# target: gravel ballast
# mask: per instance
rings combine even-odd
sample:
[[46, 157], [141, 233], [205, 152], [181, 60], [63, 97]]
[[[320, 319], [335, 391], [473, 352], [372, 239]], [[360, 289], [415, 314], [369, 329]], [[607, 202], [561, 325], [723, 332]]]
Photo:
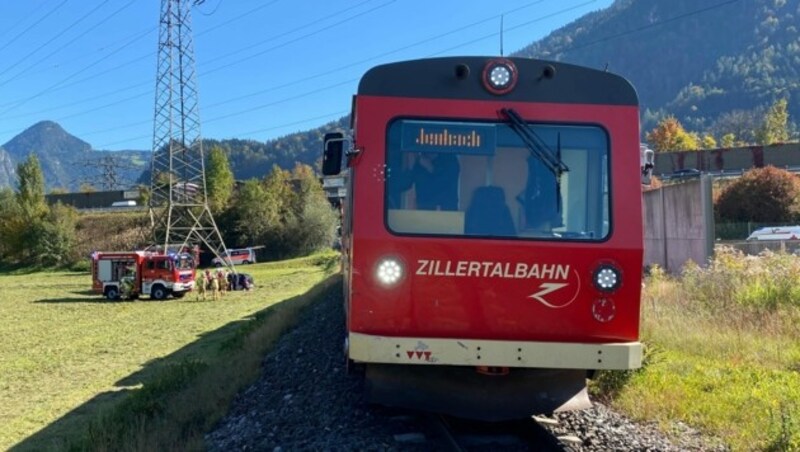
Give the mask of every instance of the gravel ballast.
[[[206, 444], [211, 451], [249, 450], [282, 451], [305, 450], [438, 450], [442, 448], [441, 440], [426, 422], [423, 414], [367, 405], [363, 399], [363, 377], [347, 374], [342, 349], [345, 332], [340, 286], [335, 286], [323, 299], [306, 309], [297, 326], [282, 337], [262, 362], [263, 372], [259, 380], [236, 396], [228, 413], [206, 437]], [[557, 435], [577, 437], [581, 442], [569, 445], [567, 450], [638, 450], [667, 451], [690, 450], [725, 450], [719, 446], [711, 445], [686, 426], [680, 444], [674, 445], [654, 427], [635, 423], [605, 406], [596, 404], [589, 410], [554, 415], [558, 425], [548, 427]], [[487, 446], [484, 450], [497, 450], [496, 446]]]

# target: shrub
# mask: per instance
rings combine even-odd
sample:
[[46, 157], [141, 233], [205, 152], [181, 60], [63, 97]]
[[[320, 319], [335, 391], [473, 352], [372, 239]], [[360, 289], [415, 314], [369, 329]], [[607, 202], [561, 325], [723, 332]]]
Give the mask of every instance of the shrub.
[[749, 308], [762, 309], [775, 309], [782, 305], [789, 306], [800, 306], [800, 280], [796, 279], [800, 271], [800, 259], [796, 256], [784, 253], [777, 253], [767, 250], [756, 256], [747, 257], [739, 251], [726, 247], [720, 247], [706, 269], [689, 262], [684, 268], [681, 283], [686, 297], [701, 303], [713, 312], [729, 308], [732, 303]]
[[49, 208], [49, 212], [44, 220], [36, 222], [31, 226], [32, 236], [31, 245], [34, 259], [33, 263], [48, 266], [62, 266], [69, 265], [77, 261], [78, 257], [75, 252], [77, 213], [74, 208], [57, 203]]
[[746, 172], [743, 176], [726, 187], [722, 192], [717, 200], [715, 205], [718, 218], [722, 220], [732, 221], [779, 222], [791, 222], [798, 219], [800, 211], [800, 180], [791, 173], [771, 166], [757, 168]]

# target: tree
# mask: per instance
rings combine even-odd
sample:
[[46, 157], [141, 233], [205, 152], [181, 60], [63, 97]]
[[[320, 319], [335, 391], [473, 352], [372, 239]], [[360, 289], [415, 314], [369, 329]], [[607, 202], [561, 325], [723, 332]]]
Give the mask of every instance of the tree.
[[0, 192], [0, 254], [7, 260], [29, 265], [67, 265], [75, 262], [78, 257], [75, 252], [77, 213], [74, 208], [58, 204], [48, 207], [44, 197], [44, 179], [38, 160], [32, 153], [26, 161], [18, 165], [19, 188], [16, 193], [5, 191]]
[[228, 223], [232, 225], [235, 236], [225, 239], [228, 245], [248, 246], [261, 243], [268, 229], [273, 228], [276, 221], [276, 216], [273, 212], [273, 207], [266, 202], [266, 192], [262, 183], [255, 179], [250, 179], [244, 183], [237, 193], [228, 213], [230, 217]]
[[9, 261], [16, 253], [18, 241], [22, 224], [19, 220], [21, 216], [14, 192], [8, 188], [4, 188], [0, 190], [0, 259], [4, 261]]
[[736, 136], [732, 133], [728, 133], [724, 135], [723, 135], [721, 139], [721, 146], [724, 148], [731, 148], [735, 146], [736, 142]]
[[17, 194], [17, 201], [21, 209], [25, 220], [30, 221], [38, 220], [44, 217], [47, 211], [47, 207], [44, 196], [45, 192], [45, 186], [43, 174], [38, 159], [35, 154], [30, 154], [26, 160], [18, 165], [17, 170], [19, 181], [19, 188]]
[[715, 138], [710, 134], [704, 134], [701, 140], [703, 149], [715, 149], [718, 147]]
[[222, 148], [218, 146], [213, 146], [209, 153], [208, 163], [206, 167], [206, 185], [209, 207], [214, 215], [226, 209], [232, 195], [235, 182], [233, 173], [231, 169], [227, 156]]
[[57, 203], [51, 207], [44, 221], [37, 222], [32, 229], [35, 238], [31, 241], [32, 249], [32, 263], [49, 266], [61, 266], [74, 263], [79, 257], [75, 255], [74, 248], [76, 239], [77, 211], [71, 207]]
[[292, 179], [296, 187], [296, 192], [293, 221], [287, 224], [288, 234], [292, 244], [291, 255], [303, 255], [331, 245], [333, 240], [337, 223], [337, 216], [326, 196], [318, 179], [309, 165], [297, 164], [292, 174]]
[[298, 212], [298, 193], [294, 190], [292, 182], [292, 174], [288, 171], [282, 169], [277, 165], [273, 165], [272, 172], [265, 178], [264, 185], [267, 197], [265, 201], [274, 207], [274, 215], [278, 218], [277, 223], [285, 224], [294, 220]]
[[337, 222], [337, 216], [327, 199], [322, 188], [318, 177], [310, 166], [298, 164], [291, 173], [275, 165], [271, 173], [262, 181], [252, 179], [245, 182], [235, 195], [230, 208], [221, 215], [220, 222], [232, 229], [233, 234], [226, 236], [226, 242], [240, 246], [263, 244], [265, 248], [264, 254], [271, 259], [284, 258], [307, 254], [321, 248], [328, 246], [332, 243]]
[[710, 127], [710, 132], [717, 136], [723, 137], [730, 134], [734, 138], [734, 143], [726, 147], [743, 146], [751, 143], [756, 142], [755, 133], [758, 128], [764, 113], [762, 107], [749, 110], [734, 110], [721, 114]]
[[766, 145], [777, 143], [783, 143], [789, 141], [788, 116], [788, 103], [786, 98], [775, 101], [764, 116], [762, 123], [756, 133], [756, 139], [759, 144]]
[[696, 134], [691, 134], [685, 130], [679, 121], [673, 116], [668, 116], [659, 122], [657, 126], [650, 132], [646, 136], [647, 141], [656, 152], [684, 151], [689, 150], [695, 150], [699, 148], [698, 138]]
[[737, 222], [792, 222], [797, 220], [800, 213], [800, 179], [792, 173], [770, 166], [758, 168], [749, 171], [726, 187], [722, 192], [716, 202], [716, 208], [719, 219]]

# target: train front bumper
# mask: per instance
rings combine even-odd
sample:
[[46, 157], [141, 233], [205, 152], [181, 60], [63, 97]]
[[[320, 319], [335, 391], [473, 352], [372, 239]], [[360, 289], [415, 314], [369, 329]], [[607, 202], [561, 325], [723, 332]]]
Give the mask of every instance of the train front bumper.
[[599, 370], [604, 369], [635, 369], [641, 367], [642, 357], [642, 342], [586, 343], [514, 341], [471, 339], [396, 337], [370, 335], [350, 332], [349, 337], [349, 357], [357, 362], [415, 365], [441, 365], [573, 369]]

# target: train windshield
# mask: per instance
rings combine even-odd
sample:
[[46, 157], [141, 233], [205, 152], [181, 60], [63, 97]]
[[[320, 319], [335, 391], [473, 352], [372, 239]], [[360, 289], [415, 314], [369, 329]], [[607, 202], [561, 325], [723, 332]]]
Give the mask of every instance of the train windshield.
[[[608, 137], [603, 128], [592, 126], [526, 123], [522, 134], [507, 122], [479, 123], [402, 119], [392, 122], [388, 130], [386, 163], [386, 224], [393, 233], [407, 234], [601, 241], [608, 236], [610, 227]], [[535, 150], [526, 140], [526, 135], [535, 137], [541, 143]], [[553, 168], [553, 162], [560, 164], [560, 168]]]

